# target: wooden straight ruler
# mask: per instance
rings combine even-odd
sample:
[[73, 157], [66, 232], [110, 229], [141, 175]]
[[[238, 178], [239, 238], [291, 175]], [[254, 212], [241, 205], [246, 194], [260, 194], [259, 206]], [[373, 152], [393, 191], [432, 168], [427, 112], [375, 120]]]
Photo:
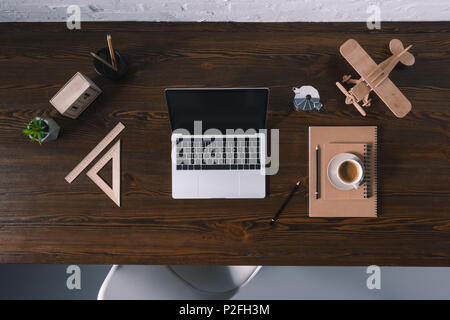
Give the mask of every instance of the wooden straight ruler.
[[100, 142], [95, 148], [91, 150], [91, 152], [64, 178], [69, 183], [71, 183], [98, 155], [106, 148], [108, 144], [112, 142], [114, 139], [125, 127], [120, 121]]

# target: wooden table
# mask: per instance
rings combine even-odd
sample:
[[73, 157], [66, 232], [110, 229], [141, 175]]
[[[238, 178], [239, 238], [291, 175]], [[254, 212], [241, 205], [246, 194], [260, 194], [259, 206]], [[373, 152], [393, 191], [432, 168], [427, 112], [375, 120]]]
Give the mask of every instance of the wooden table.
[[[365, 23], [276, 23], [258, 24], [224, 23], [83, 23], [80, 31], [68, 31], [63, 23], [1, 23], [0, 31], [0, 263], [196, 264], [303, 265], [361, 265], [450, 266], [450, 187], [449, 142], [450, 60], [449, 23], [383, 23], [380, 31], [367, 31]], [[171, 199], [170, 132], [163, 90], [168, 87], [260, 87], [270, 87], [269, 127], [280, 129], [280, 171], [269, 178], [269, 197], [259, 200], [175, 200]], [[308, 218], [308, 189], [301, 189], [287, 207], [278, 224], [272, 228], [268, 223], [299, 177], [306, 186], [308, 171], [308, 125], [379, 125], [381, 134], [380, 175], [382, 214], [377, 218]], [[349, 38], [356, 38], [378, 63], [388, 57], [388, 43], [393, 38], [400, 38], [405, 45], [413, 44], [411, 51], [416, 57], [416, 65], [407, 68], [397, 67], [390, 77], [413, 103], [412, 113], [398, 120], [379, 99], [375, 98], [365, 119], [352, 107], [344, 104], [344, 97], [334, 84], [344, 74], [355, 72], [339, 53], [339, 45]], [[126, 127], [119, 137], [122, 141], [122, 208], [118, 207], [83, 173], [70, 185], [63, 178], [120, 120]], [[49, 100], [77, 70], [90, 77], [103, 89], [103, 95], [76, 120], [63, 117], [49, 104]], [[126, 79], [116, 82], [96, 76], [89, 52], [105, 46], [106, 32], [112, 32], [116, 48], [130, 60], [130, 71]], [[27, 141], [20, 131], [28, 120], [37, 115], [50, 115], [62, 126], [62, 136], [56, 141], [41, 146]], [[293, 112], [291, 87], [310, 84], [319, 89], [323, 103], [330, 114]]]

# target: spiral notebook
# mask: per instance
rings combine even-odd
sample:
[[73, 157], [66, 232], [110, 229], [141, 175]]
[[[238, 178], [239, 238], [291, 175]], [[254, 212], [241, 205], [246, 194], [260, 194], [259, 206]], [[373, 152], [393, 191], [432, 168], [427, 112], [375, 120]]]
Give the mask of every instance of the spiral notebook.
[[[378, 138], [376, 126], [334, 127], [331, 126], [327, 127], [309, 127], [309, 191], [309, 216], [314, 217], [374, 217], [378, 215], [377, 172], [377, 160]], [[358, 190], [343, 191], [335, 188], [330, 182], [327, 176], [327, 171], [328, 165], [332, 158], [336, 155], [344, 152], [352, 153], [360, 157], [363, 162], [365, 170], [365, 176], [364, 181]], [[316, 181], [316, 154], [315, 150], [317, 145], [319, 146], [319, 191], [320, 195], [319, 199], [315, 199]]]

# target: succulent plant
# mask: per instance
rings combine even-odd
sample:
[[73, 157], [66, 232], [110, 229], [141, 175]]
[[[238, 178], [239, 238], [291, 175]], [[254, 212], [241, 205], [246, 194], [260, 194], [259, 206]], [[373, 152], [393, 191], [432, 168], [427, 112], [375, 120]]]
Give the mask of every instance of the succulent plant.
[[23, 133], [30, 138], [31, 141], [38, 141], [40, 145], [42, 143], [42, 139], [46, 137], [48, 135], [48, 131], [49, 129], [47, 124], [40, 118], [35, 118], [26, 124], [27, 128], [22, 130]]

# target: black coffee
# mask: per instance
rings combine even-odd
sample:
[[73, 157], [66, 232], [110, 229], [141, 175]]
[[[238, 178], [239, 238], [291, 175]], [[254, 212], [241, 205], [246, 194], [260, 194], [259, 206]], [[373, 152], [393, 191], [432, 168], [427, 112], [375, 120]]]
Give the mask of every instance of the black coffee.
[[360, 169], [359, 168], [354, 162], [350, 161], [344, 161], [340, 166], [338, 170], [339, 177], [345, 182], [347, 183], [351, 183], [355, 181], [359, 176], [360, 175], [359, 171]]

